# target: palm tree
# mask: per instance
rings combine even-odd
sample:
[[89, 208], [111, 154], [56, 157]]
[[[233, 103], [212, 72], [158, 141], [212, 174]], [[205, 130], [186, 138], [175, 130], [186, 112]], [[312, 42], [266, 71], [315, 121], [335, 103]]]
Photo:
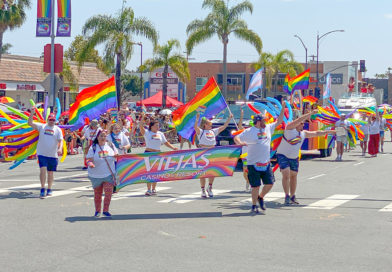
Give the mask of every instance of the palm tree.
[[4, 43], [0, 49], [0, 55], [5, 54], [10, 54], [10, 52], [9, 51], [12, 46], [11, 44], [7, 43], [5, 45]]
[[123, 8], [116, 17], [105, 15], [100, 15], [89, 18], [83, 28], [83, 35], [87, 35], [87, 42], [80, 55], [81, 60], [85, 59], [90, 49], [104, 43], [105, 47], [103, 59], [107, 67], [114, 68], [114, 60], [116, 57], [116, 87], [118, 107], [121, 105], [121, 68], [127, 64], [131, 58], [133, 51], [133, 36], [138, 35], [143, 36], [153, 42], [154, 46], [156, 45], [158, 38], [158, 34], [151, 22], [145, 18], [134, 18], [134, 11], [130, 7], [126, 8]]
[[[4, 48], [3, 47], [3, 36], [5, 31], [14, 29], [21, 26], [25, 22], [26, 16], [25, 9], [30, 7], [30, 0], [0, 0], [0, 49]], [[2, 52], [0, 52], [0, 60], [1, 58]]]
[[240, 39], [248, 42], [254, 46], [260, 55], [262, 47], [262, 42], [260, 38], [256, 33], [249, 29], [245, 21], [240, 18], [243, 13], [247, 11], [251, 13], [253, 12], [253, 6], [250, 1], [244, 1], [234, 6], [229, 8], [228, 1], [220, 0], [204, 0], [201, 8], [209, 8], [211, 11], [204, 20], [195, 19], [189, 24], [187, 28], [188, 39], [186, 45], [188, 55], [190, 55], [195, 46], [211, 38], [216, 34], [223, 44], [223, 84], [224, 94], [227, 98], [227, 47], [229, 40], [229, 35], [231, 34]]
[[172, 53], [174, 48], [180, 49], [180, 42], [175, 39], [171, 39], [165, 44], [161, 46], [157, 46], [154, 51], [154, 58], [146, 60], [141, 68], [142, 70], [146, 69], [151, 72], [157, 69], [157, 68], [164, 67], [163, 78], [163, 90], [162, 107], [165, 108], [166, 106], [167, 90], [167, 83], [168, 69], [171, 68], [176, 75], [183, 81], [189, 80], [190, 76], [189, 71], [187, 59], [179, 53]]

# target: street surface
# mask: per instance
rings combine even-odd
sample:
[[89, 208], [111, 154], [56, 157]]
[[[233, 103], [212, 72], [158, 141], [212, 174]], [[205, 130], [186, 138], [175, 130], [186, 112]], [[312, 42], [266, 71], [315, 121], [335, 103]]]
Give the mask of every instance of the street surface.
[[279, 170], [275, 174], [277, 182], [266, 200], [267, 210], [265, 215], [250, 216], [250, 194], [244, 192], [245, 183], [240, 172], [236, 172], [233, 177], [217, 178], [214, 184], [215, 198], [201, 200], [199, 180], [158, 183], [158, 196], [144, 197], [145, 185], [128, 186], [113, 197], [110, 210], [113, 215], [112, 219], [93, 219], [94, 208], [93, 195], [86, 171], [81, 170], [82, 156], [68, 156], [55, 175], [54, 196], [43, 200], [39, 199], [38, 165], [35, 160], [24, 163], [15, 170], [7, 170], [10, 164], [0, 162], [0, 231], [2, 239], [0, 245], [0, 271], [240, 271], [392, 271], [392, 193], [391, 172], [392, 144], [388, 141], [385, 145], [386, 153], [374, 158], [360, 156], [359, 148], [344, 154], [342, 162], [335, 162], [335, 151], [332, 157], [322, 159], [316, 158], [301, 161], [297, 195], [300, 206], [282, 206], [284, 197]]

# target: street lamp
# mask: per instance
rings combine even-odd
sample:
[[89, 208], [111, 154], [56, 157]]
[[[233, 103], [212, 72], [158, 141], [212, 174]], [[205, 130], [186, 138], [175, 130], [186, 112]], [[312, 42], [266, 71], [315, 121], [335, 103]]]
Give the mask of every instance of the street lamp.
[[134, 45], [139, 45], [141, 48], [141, 62], [139, 70], [140, 68], [140, 83], [141, 87], [140, 100], [144, 99], [143, 98], [144, 91], [143, 82], [143, 71], [141, 69], [143, 62], [143, 47], [142, 42], [138, 42], [140, 43], [131, 43]]
[[308, 66], [307, 62], [308, 64], [307, 50], [308, 52], [308, 50], [303, 41], [298, 35], [294, 35], [294, 37], [298, 38], [302, 44], [305, 50], [305, 55], [306, 53], [305, 59], [306, 57], [305, 66], [305, 70], [307, 70]]
[[324, 37], [329, 34], [336, 32], [344, 32], [344, 30], [332, 30], [334, 31], [330, 31], [320, 36], [317, 33], [317, 56], [316, 67], [316, 71], [317, 77], [316, 75], [317, 80], [316, 84], [316, 88], [318, 88], [319, 84], [319, 53], [319, 41]]

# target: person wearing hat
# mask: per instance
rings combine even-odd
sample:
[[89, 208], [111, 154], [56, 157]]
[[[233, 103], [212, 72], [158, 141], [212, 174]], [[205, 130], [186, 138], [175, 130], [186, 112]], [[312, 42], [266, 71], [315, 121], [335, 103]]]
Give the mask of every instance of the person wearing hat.
[[[40, 197], [42, 200], [46, 196], [52, 196], [52, 188], [54, 177], [54, 173], [57, 169], [58, 161], [58, 155], [62, 153], [63, 141], [63, 137], [61, 129], [55, 125], [56, 119], [55, 115], [53, 113], [49, 115], [48, 119], [47, 124], [33, 123], [34, 109], [28, 118], [28, 123], [31, 127], [39, 132], [39, 137], [37, 147], [37, 151], [38, 159], [40, 170], [40, 180], [41, 184]], [[48, 187], [45, 195], [45, 187], [46, 179], [47, 178]]]
[[86, 170], [87, 168], [86, 156], [90, 147], [97, 136], [100, 130], [101, 130], [98, 124], [99, 124], [97, 120], [95, 120], [95, 119], [91, 121], [88, 127], [84, 130], [84, 134], [83, 135], [82, 140], [85, 140], [83, 145], [84, 151], [84, 165], [83, 169]]
[[348, 144], [347, 139], [348, 135], [347, 133], [349, 125], [348, 121], [346, 119], [346, 114], [341, 114], [340, 116], [340, 120], [338, 120], [335, 124], [336, 135], [337, 151], [337, 156], [336, 161], [341, 161], [344, 150], [344, 144]]
[[[270, 161], [270, 154], [271, 138], [274, 132], [275, 128], [279, 126], [283, 121], [285, 110], [285, 104], [284, 102], [279, 116], [276, 122], [269, 124], [265, 124], [265, 117], [261, 115], [256, 115], [253, 120], [254, 126], [246, 129], [240, 134], [235, 137], [234, 140], [237, 145], [248, 146], [247, 165], [249, 182], [252, 188], [252, 207], [251, 212], [255, 213], [259, 213], [257, 206], [257, 201], [259, 202], [260, 208], [264, 211], [266, 210], [264, 202], [264, 197], [272, 188], [275, 180]], [[261, 180], [264, 185], [261, 192], [260, 192]]]

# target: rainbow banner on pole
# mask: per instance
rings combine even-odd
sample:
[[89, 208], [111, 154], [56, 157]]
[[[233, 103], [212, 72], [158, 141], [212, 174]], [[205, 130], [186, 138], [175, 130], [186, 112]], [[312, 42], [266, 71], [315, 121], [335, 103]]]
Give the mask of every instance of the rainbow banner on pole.
[[71, 0], [59, 0], [57, 1], [58, 5], [58, 13], [57, 32], [57, 36], [62, 37], [70, 37], [71, 35]]
[[122, 155], [118, 157], [116, 168], [118, 179], [117, 189], [120, 189], [128, 185], [142, 183], [158, 182], [215, 177], [232, 176], [237, 162], [241, 152], [241, 146], [227, 146], [223, 147], [217, 147], [206, 149], [198, 149], [164, 152], [159, 152], [139, 154], [134, 154]]
[[50, 37], [51, 33], [51, 29], [52, 23], [55, 23], [51, 21], [52, 13], [52, 1], [50, 0], [38, 0], [37, 9], [37, 17], [36, 36], [39, 37]]

